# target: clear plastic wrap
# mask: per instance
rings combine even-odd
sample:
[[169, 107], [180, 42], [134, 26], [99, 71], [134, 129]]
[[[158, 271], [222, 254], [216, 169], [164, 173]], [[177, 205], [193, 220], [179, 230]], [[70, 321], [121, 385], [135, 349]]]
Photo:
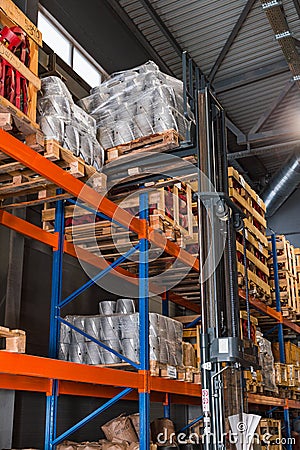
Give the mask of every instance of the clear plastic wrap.
[[172, 128], [179, 132], [183, 137], [193, 121], [193, 116], [189, 112], [189, 120], [185, 119], [183, 105], [183, 86], [182, 82], [160, 72], [157, 65], [150, 61], [136, 68], [113, 74], [110, 79], [105, 82], [99, 87], [92, 89], [91, 94], [79, 102], [80, 106], [93, 116], [96, 121], [97, 131], [97, 137], [102, 146], [106, 149], [128, 142], [139, 137], [164, 131]]
[[[130, 314], [114, 313], [113, 314], [88, 316], [67, 316], [66, 320], [73, 324], [78, 328], [84, 331], [92, 337], [99, 340], [109, 347], [117, 351], [133, 361], [138, 362], [140, 349], [139, 340], [139, 313], [134, 313]], [[149, 313], [149, 354], [150, 360], [156, 361], [174, 366], [181, 366], [183, 362], [182, 347], [182, 340], [183, 328], [181, 323], [169, 318], [156, 313]], [[60, 351], [60, 359], [68, 359], [75, 362], [83, 362], [89, 364], [109, 364], [121, 362], [121, 359], [116, 356], [95, 343], [86, 337], [62, 324], [61, 328]], [[101, 312], [110, 312], [116, 310], [116, 304], [112, 301], [105, 301], [99, 303]], [[131, 299], [121, 299], [118, 309], [124, 311], [133, 310], [134, 304]]]
[[264, 338], [262, 333], [260, 331], [256, 331], [256, 336], [258, 344], [259, 351], [258, 355], [261, 368], [263, 383], [265, 389], [274, 392], [279, 392], [275, 382], [275, 376], [274, 359], [272, 351], [272, 347], [271, 342]]
[[58, 77], [47, 77], [42, 80], [42, 89], [38, 99], [37, 107], [39, 115], [39, 123], [47, 141], [53, 139], [57, 141], [64, 147], [70, 150], [77, 156], [82, 157], [87, 164], [94, 166], [100, 172], [104, 163], [104, 151], [97, 139], [96, 132], [96, 121], [85, 110], [74, 104], [72, 97], [65, 84]]
[[73, 103], [73, 100], [71, 95], [68, 89], [63, 81], [59, 78], [55, 76], [48, 76], [50, 77], [46, 77], [41, 80], [41, 91], [44, 96], [47, 96], [60, 95], [66, 98], [71, 102]]

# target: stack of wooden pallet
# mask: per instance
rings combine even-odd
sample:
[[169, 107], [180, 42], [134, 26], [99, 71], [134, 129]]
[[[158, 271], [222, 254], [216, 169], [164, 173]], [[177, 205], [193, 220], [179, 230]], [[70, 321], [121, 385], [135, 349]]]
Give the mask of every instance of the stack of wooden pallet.
[[300, 300], [300, 248], [295, 248], [294, 251], [295, 251], [296, 265], [297, 285], [298, 287], [298, 297]]
[[0, 326], [0, 340], [1, 344], [0, 349], [6, 351], [20, 353], [25, 353], [26, 345], [26, 335], [25, 331], [17, 329], [12, 330], [6, 327]]
[[[14, 29], [16, 26], [22, 29], [28, 40], [28, 62], [23, 63], [19, 58], [17, 54], [9, 50], [9, 42], [4, 41], [0, 43], [0, 50], [1, 58], [4, 58], [22, 78], [26, 80], [27, 88], [22, 85], [21, 88], [27, 91], [20, 94], [20, 101], [12, 103], [13, 99], [0, 96], [0, 119], [1, 127], [8, 131], [12, 130], [24, 137], [36, 132], [39, 128], [36, 122], [37, 93], [41, 86], [41, 83], [38, 77], [38, 47], [42, 45], [42, 36], [40, 32], [37, 28], [22, 12], [11, 0], [2, 0], [0, 6], [0, 24], [2, 29], [6, 27]], [[12, 86], [12, 91], [17, 93], [17, 86]], [[21, 103], [18, 108], [15, 104]]]
[[[192, 193], [191, 186], [187, 183], [177, 183], [172, 180], [168, 182], [163, 182], [161, 186], [158, 182], [157, 186], [149, 191], [149, 201], [150, 223], [151, 227], [164, 233], [165, 238], [176, 242], [179, 246], [184, 246], [186, 241], [193, 238]], [[66, 230], [66, 239], [77, 245], [83, 246], [92, 252], [98, 252], [100, 247], [102, 254], [109, 258], [113, 258], [122, 252], [126, 252], [128, 246], [137, 243], [137, 236], [121, 227], [106, 220], [99, 220], [90, 212], [83, 208], [71, 206], [65, 206]], [[109, 198], [133, 215], [138, 215], [139, 209], [139, 195], [140, 191], [133, 192], [117, 195]], [[42, 218], [44, 230], [53, 231], [54, 224], [55, 210], [51, 203], [47, 203], [43, 211]]]
[[[300, 308], [298, 290], [298, 279], [295, 249], [285, 237], [284, 235], [278, 235], [276, 238], [276, 244], [278, 268], [279, 282], [281, 307], [283, 315], [291, 319], [297, 319], [297, 315], [300, 313]], [[275, 289], [274, 274], [273, 257], [271, 256], [269, 260], [269, 264], [271, 277], [271, 285], [273, 292], [273, 299], [275, 299]], [[272, 254], [272, 246], [270, 241], [269, 244], [269, 250]]]
[[[269, 269], [267, 264], [268, 254], [268, 241], [266, 235], [266, 223], [265, 214], [266, 208], [263, 202], [256, 193], [238, 172], [230, 166], [228, 171], [229, 181], [229, 195], [233, 202], [243, 211], [246, 216], [244, 220], [245, 229], [247, 269], [249, 290], [251, 294], [270, 304], [272, 303], [269, 281]], [[242, 230], [237, 235], [237, 252], [239, 283], [241, 287], [245, 286], [244, 246]]]
[[260, 370], [254, 371], [245, 370], [244, 373], [244, 379], [246, 391], [250, 393], [262, 393], [264, 392], [263, 385], [263, 379], [262, 374]]
[[281, 420], [279, 420], [268, 418], [262, 418], [258, 426], [256, 431], [256, 435], [259, 439], [254, 439], [254, 444], [258, 444], [262, 450], [266, 450], [270, 448], [273, 450], [282, 450], [282, 441], [281, 424]]
[[298, 400], [300, 396], [300, 347], [288, 341], [289, 342], [285, 342], [284, 350], [285, 356], [285, 364], [280, 363], [280, 356], [279, 343], [272, 343], [272, 351], [274, 356], [275, 364], [275, 369], [276, 383], [278, 386], [280, 395], [289, 398], [296, 399]]

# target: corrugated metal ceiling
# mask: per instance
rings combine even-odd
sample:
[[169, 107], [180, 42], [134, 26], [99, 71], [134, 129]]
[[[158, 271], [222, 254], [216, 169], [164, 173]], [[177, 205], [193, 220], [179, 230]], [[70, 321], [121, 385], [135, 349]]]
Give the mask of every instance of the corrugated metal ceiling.
[[[280, 47], [276, 40], [260, 1], [256, 1], [229, 49], [216, 74], [214, 84], [222, 83], [222, 92], [218, 96], [231, 120], [246, 134], [247, 134], [280, 93], [291, 76]], [[208, 76], [242, 12], [247, 4], [247, 0], [226, 0], [222, 1], [200, 0], [148, 0], [148, 1], [182, 49], [187, 51], [204, 73]], [[181, 58], [179, 53], [170, 42], [156, 23], [140, 0], [119, 0], [120, 5], [176, 76], [181, 76]], [[260, 131], [274, 130], [274, 127], [291, 128], [291, 118], [300, 115], [299, 93], [296, 87], [291, 90], [281, 106], [276, 109]], [[283, 5], [290, 28], [295, 37], [300, 37], [300, 21], [293, 0], [283, 0]], [[274, 161], [272, 153], [260, 158], [268, 170], [273, 170], [278, 163], [283, 161], [285, 155], [279, 154]], [[261, 79], [249, 79], [249, 73], [267, 72], [271, 64], [276, 68], [275, 72], [266, 73], [265, 77], [260, 76]], [[242, 81], [238, 87], [226, 91], [226, 86], [236, 76]]]

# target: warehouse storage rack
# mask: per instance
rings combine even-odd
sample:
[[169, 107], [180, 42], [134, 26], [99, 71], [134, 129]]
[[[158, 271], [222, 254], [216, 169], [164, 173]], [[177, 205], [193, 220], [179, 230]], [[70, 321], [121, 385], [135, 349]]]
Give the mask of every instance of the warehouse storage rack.
[[[50, 234], [40, 228], [5, 211], [0, 211], [0, 224], [50, 246], [53, 251], [53, 264], [50, 327], [49, 358], [44, 358], [16, 353], [0, 352], [0, 388], [43, 392], [47, 395], [45, 438], [45, 449], [50, 449], [122, 398], [139, 400], [141, 449], [145, 450], [149, 448], [149, 408], [150, 400], [162, 402], [165, 406], [165, 414], [169, 415], [170, 402], [184, 404], [201, 404], [201, 386], [196, 384], [150, 376], [149, 372], [148, 325], [148, 295], [149, 291], [148, 270], [148, 243], [152, 242], [169, 254], [176, 257], [194, 270], [199, 271], [199, 262], [183, 249], [169, 241], [165, 241], [160, 234], [148, 226], [148, 209], [146, 192], [140, 194], [140, 219], [135, 218], [62, 169], [4, 131], [0, 129], [0, 148], [2, 152], [49, 180], [59, 188], [58, 199], [63, 191], [80, 201], [80, 206], [94, 209], [96, 213], [138, 234], [139, 244], [109, 266], [101, 259], [82, 248], [78, 248], [64, 239], [64, 200], [58, 200], [56, 204], [55, 233]], [[138, 364], [110, 349], [72, 324], [67, 324], [72, 328], [118, 356], [135, 367], [139, 371], [131, 372], [103, 367], [96, 367], [56, 360], [60, 323], [68, 323], [60, 315], [60, 309], [94, 283], [113, 269], [122, 276], [126, 271], [118, 266], [135, 251], [139, 251], [139, 278], [132, 277], [132, 283], [138, 286], [139, 294], [140, 338], [140, 363]], [[59, 394], [92, 396], [109, 399], [106, 403], [59, 436], [56, 436], [56, 423], [58, 398]], [[65, 299], [61, 299], [63, 253], [80, 258], [100, 269], [100, 273]]]
[[[64, 300], [61, 299], [62, 268], [63, 253], [77, 258], [77, 253], [82, 260], [101, 270], [99, 277], [104, 275], [114, 267], [116, 276], [128, 273], [118, 266], [124, 259], [120, 259], [109, 269], [103, 260], [82, 248], [78, 248], [64, 239], [64, 225], [63, 202], [58, 195], [56, 210], [55, 233], [51, 234], [34, 225], [0, 209], [0, 224], [49, 246], [53, 252], [53, 265], [50, 340], [50, 359], [28, 355], [0, 352], [0, 388], [46, 393], [47, 403], [45, 448], [49, 449], [122, 398], [139, 401], [141, 420], [141, 450], [149, 449], [149, 401], [162, 402], [165, 406], [165, 417], [170, 415], [170, 403], [201, 405], [201, 386], [196, 384], [150, 376], [148, 358], [148, 292], [149, 286], [148, 273], [148, 243], [152, 242], [169, 254], [178, 258], [194, 271], [199, 272], [199, 261], [194, 259], [188, 252], [169, 241], [165, 242], [160, 234], [147, 225], [147, 194], [141, 191], [140, 218], [135, 218], [92, 189], [86, 186], [80, 181], [4, 131], [0, 129], [0, 151], [4, 153], [53, 183], [59, 189], [82, 202], [81, 207], [87, 206], [106, 219], [112, 220], [136, 233], [139, 238], [138, 248], [134, 249], [139, 252], [140, 279], [131, 275], [132, 283], [139, 288], [140, 316], [141, 324], [140, 331], [141, 347], [140, 364], [135, 366], [138, 372], [95, 367], [54, 359], [57, 355], [58, 330], [61, 319], [58, 310], [72, 298], [87, 288], [90, 284], [85, 285]], [[106, 403], [60, 436], [56, 436], [57, 398], [59, 394], [68, 395], [90, 396], [110, 399]], [[276, 290], [276, 310], [250, 295], [248, 299], [250, 305], [276, 321], [279, 327], [279, 341], [283, 347], [283, 327], [287, 327], [300, 334], [300, 326], [282, 316], [278, 294]], [[288, 408], [300, 408], [300, 401], [268, 397], [256, 394], [248, 394], [248, 402], [276, 407], [283, 407], [288, 421]], [[198, 311], [198, 305], [194, 305], [187, 300], [173, 295], [170, 291], [169, 300], [177, 302], [188, 309], [193, 308]], [[163, 313], [167, 315], [167, 301], [163, 300]], [[245, 291], [239, 290], [240, 297], [246, 299]], [[70, 326], [81, 334], [85, 332]], [[285, 355], [281, 350], [282, 362]]]

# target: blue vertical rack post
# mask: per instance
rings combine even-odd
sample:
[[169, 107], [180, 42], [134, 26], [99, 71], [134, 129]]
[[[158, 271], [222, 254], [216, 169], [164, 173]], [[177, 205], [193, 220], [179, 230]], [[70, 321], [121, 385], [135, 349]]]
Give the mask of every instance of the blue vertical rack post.
[[[280, 290], [279, 281], [278, 262], [277, 258], [276, 237], [275, 233], [272, 233], [271, 238], [273, 265], [274, 279], [275, 291], [276, 307], [276, 311], [281, 312]], [[292, 450], [291, 437], [291, 428], [290, 423], [289, 410], [288, 406], [284, 406], [284, 416], [285, 430], [287, 442], [286, 445], [287, 450]], [[279, 343], [280, 363], [285, 364], [285, 352], [284, 341], [283, 324], [280, 322], [278, 325], [278, 339]]]
[[[53, 251], [52, 278], [52, 285], [50, 317], [49, 357], [58, 358], [58, 348], [61, 322], [73, 330], [114, 354], [137, 369], [143, 374], [144, 380], [143, 388], [139, 392], [140, 434], [140, 450], [149, 450], [150, 444], [150, 403], [149, 380], [149, 297], [148, 262], [149, 258], [148, 225], [148, 194], [145, 192], [140, 195], [140, 219], [144, 222], [143, 231], [139, 237], [139, 243], [117, 259], [110, 265], [72, 293], [62, 301], [62, 277], [64, 242], [64, 200], [56, 201], [55, 230], [58, 235], [58, 248]], [[139, 363], [132, 361], [65, 320], [61, 316], [61, 309], [68, 304], [113, 269], [125, 261], [139, 249], [139, 319], [140, 359]], [[46, 416], [44, 450], [53, 450], [55, 446], [131, 392], [133, 388], [124, 388], [121, 392], [58, 436], [56, 428], [57, 419], [58, 381], [53, 379], [51, 391], [47, 394], [46, 409]], [[91, 208], [80, 205], [91, 211]]]
[[[58, 248], [53, 252], [52, 271], [52, 287], [50, 311], [50, 327], [49, 350], [49, 358], [58, 358], [59, 327], [59, 323], [57, 319], [58, 306], [61, 300], [62, 288], [62, 277], [63, 255], [64, 231], [64, 200], [56, 201], [55, 222], [54, 230], [58, 235]], [[51, 390], [47, 395], [46, 404], [45, 444], [45, 450], [52, 450], [52, 442], [56, 432], [57, 400], [57, 380], [53, 380]], [[63, 190], [59, 189], [56, 194], [61, 194]]]
[[[162, 314], [165, 316], [169, 316], [169, 299], [168, 292], [165, 292], [162, 298]], [[171, 409], [170, 394], [166, 393], [166, 396], [164, 404], [164, 418], [170, 419], [171, 415]]]
[[144, 384], [143, 388], [139, 393], [140, 434], [140, 450], [149, 450], [150, 444], [150, 396], [148, 383], [149, 381], [149, 290], [148, 269], [149, 261], [148, 222], [149, 218], [148, 205], [148, 194], [144, 192], [140, 194], [140, 208], [139, 215], [144, 224], [144, 233], [139, 238], [140, 250], [139, 257], [139, 326], [140, 348], [140, 369], [144, 375]]

